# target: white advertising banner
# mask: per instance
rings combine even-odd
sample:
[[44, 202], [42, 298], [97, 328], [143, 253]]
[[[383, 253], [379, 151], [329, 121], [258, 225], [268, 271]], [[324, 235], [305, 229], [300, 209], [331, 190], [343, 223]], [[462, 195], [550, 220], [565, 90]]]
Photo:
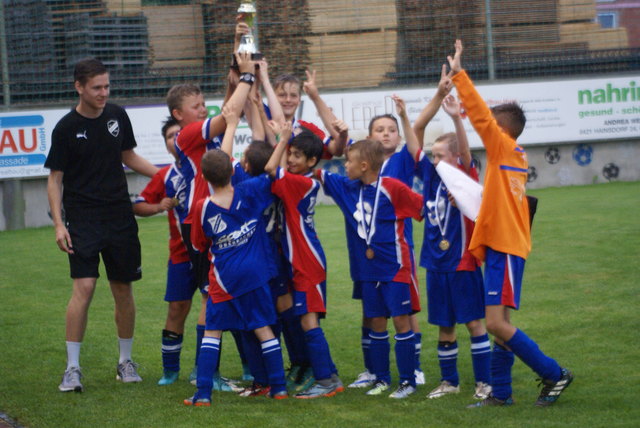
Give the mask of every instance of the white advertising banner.
[[[558, 144], [600, 140], [640, 138], [640, 75], [625, 77], [484, 85], [478, 85], [477, 89], [490, 106], [512, 101], [521, 104], [527, 116], [527, 127], [518, 141], [523, 144]], [[67, 109], [0, 112], [0, 179], [23, 177], [40, 177], [49, 174], [43, 165], [50, 147], [52, 131], [59, 119], [67, 113]], [[390, 95], [395, 93], [404, 99], [412, 122], [435, 93], [435, 88], [389, 89], [382, 90], [324, 94], [323, 99], [338, 117], [346, 121], [350, 128], [350, 136], [355, 140], [366, 137], [369, 120], [376, 115], [396, 112]], [[173, 161], [166, 151], [160, 132], [162, 124], [168, 113], [166, 106], [134, 106], [125, 107], [131, 119], [138, 146], [136, 151], [156, 165], [168, 164]], [[440, 110], [428, 126], [425, 135], [425, 142], [429, 143], [442, 133], [455, 131], [447, 114]], [[252, 137], [246, 123], [242, 123], [235, 136], [234, 156], [239, 158]], [[299, 112], [300, 118], [323, 127], [311, 101], [305, 96]], [[466, 127], [471, 147], [481, 147], [481, 142], [467, 120]], [[212, 116], [220, 112], [221, 99], [206, 101]]]

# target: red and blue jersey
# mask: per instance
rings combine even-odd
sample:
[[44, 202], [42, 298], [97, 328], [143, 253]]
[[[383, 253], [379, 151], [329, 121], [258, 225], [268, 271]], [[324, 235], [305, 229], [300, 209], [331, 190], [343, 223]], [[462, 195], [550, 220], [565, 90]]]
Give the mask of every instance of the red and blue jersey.
[[[437, 173], [436, 169], [425, 153], [420, 151], [418, 155], [417, 173], [424, 183], [423, 192], [425, 208], [425, 218], [424, 235], [420, 260], [420, 265], [430, 271], [444, 272], [467, 271], [475, 271], [480, 264], [478, 260], [467, 250], [473, 231], [474, 223], [460, 212], [449, 200], [446, 186]], [[468, 173], [474, 180], [478, 181], [478, 172], [473, 162]], [[438, 246], [444, 238], [450, 243], [449, 249], [443, 250]], [[464, 167], [458, 163], [459, 168], [464, 171]]]
[[208, 184], [201, 175], [201, 161], [202, 157], [207, 150], [215, 149], [220, 147], [221, 141], [219, 136], [210, 135], [210, 122], [213, 118], [209, 118], [203, 121], [191, 123], [180, 130], [176, 137], [175, 146], [179, 157], [180, 167], [185, 183], [187, 215], [182, 221], [184, 223], [191, 223], [191, 213], [194, 202], [206, 197], [210, 195], [210, 189]]
[[[376, 281], [385, 282], [392, 281], [410, 284], [412, 270], [410, 258], [410, 248], [405, 235], [405, 219], [414, 218], [421, 220], [423, 199], [402, 182], [390, 177], [381, 177], [378, 181], [365, 186], [360, 180], [351, 180], [346, 177], [319, 170], [317, 174], [321, 176], [325, 193], [333, 198], [345, 217], [351, 276], [353, 281]], [[364, 225], [371, 222], [369, 233], [372, 234], [370, 244], [366, 242], [366, 231]], [[374, 251], [374, 256], [371, 260], [365, 256], [368, 248]], [[377, 208], [374, 215], [375, 202], [377, 192], [378, 198]], [[361, 193], [362, 195], [362, 207], [358, 210]], [[363, 211], [366, 219], [362, 219]], [[378, 192], [377, 185], [381, 186]]]
[[178, 221], [181, 215], [186, 215], [184, 203], [186, 197], [184, 191], [184, 183], [181, 175], [176, 165], [172, 164], [162, 168], [155, 174], [141, 193], [133, 203], [138, 203], [145, 202], [151, 204], [158, 204], [166, 197], [173, 198], [178, 204], [172, 209], [168, 211], [169, 235], [169, 256], [172, 263], [176, 264], [189, 261], [189, 256], [181, 235]]
[[214, 303], [230, 300], [257, 288], [265, 286], [271, 278], [275, 276], [275, 269], [267, 255], [270, 250], [270, 240], [266, 233], [264, 211], [275, 201], [270, 191], [271, 181], [266, 174], [245, 181], [234, 187], [234, 196], [229, 208], [224, 208], [212, 202], [210, 198], [201, 199], [194, 206], [191, 238], [193, 247], [200, 252], [208, 251], [212, 267], [209, 272], [209, 293]]
[[285, 255], [291, 265], [293, 273], [293, 283], [296, 290], [301, 291], [306, 291], [326, 280], [326, 258], [315, 229], [314, 220], [315, 207], [318, 191], [320, 186], [318, 182], [309, 176], [292, 174], [281, 168], [278, 168], [272, 187], [272, 192], [281, 199], [284, 211], [284, 239], [282, 244]]

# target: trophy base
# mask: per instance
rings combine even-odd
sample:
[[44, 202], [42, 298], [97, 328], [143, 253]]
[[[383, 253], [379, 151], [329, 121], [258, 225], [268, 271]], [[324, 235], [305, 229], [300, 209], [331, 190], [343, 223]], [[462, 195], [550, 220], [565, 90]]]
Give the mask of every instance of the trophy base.
[[[259, 52], [254, 52], [256, 53], [251, 53], [251, 60], [255, 61], [260, 60], [264, 58], [263, 54]], [[232, 54], [232, 58], [231, 67], [235, 69], [238, 69], [238, 65], [236, 59], [235, 54]], [[258, 65], [256, 65], [257, 69]]]

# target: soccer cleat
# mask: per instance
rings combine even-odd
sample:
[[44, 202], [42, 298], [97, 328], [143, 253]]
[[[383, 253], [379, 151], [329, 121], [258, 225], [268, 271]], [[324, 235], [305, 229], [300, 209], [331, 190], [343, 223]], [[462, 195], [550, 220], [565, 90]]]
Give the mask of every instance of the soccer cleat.
[[472, 404], [465, 407], [471, 409], [476, 408], [495, 406], [509, 406], [514, 404], [514, 400], [510, 397], [506, 398], [505, 400], [501, 400], [497, 398], [490, 394], [487, 398]]
[[355, 381], [348, 385], [349, 388], [366, 388], [371, 386], [375, 383], [376, 379], [376, 375], [371, 373], [367, 370], [363, 371], [365, 372], [360, 373], [357, 377]]
[[290, 389], [294, 389], [296, 385], [295, 384], [298, 374], [301, 369], [301, 366], [297, 365], [291, 365], [287, 371], [286, 378], [287, 388]]
[[300, 392], [295, 395], [295, 398], [302, 399], [311, 399], [323, 397], [330, 397], [336, 395], [337, 384], [331, 382], [329, 386], [324, 386], [318, 383], [315, 383], [310, 387], [304, 391]]
[[229, 379], [221, 376], [218, 372], [213, 377], [212, 389], [216, 391], [227, 392], [233, 392], [237, 393], [243, 390], [243, 388], [238, 386], [235, 381]]
[[473, 398], [480, 400], [486, 399], [490, 394], [492, 390], [492, 387], [488, 384], [484, 382], [478, 382], [476, 383], [475, 392]]
[[142, 378], [138, 375], [137, 370], [138, 364], [137, 364], [130, 360], [126, 360], [125, 362], [118, 364], [117, 369], [117, 374], [116, 379], [121, 381], [124, 383], [132, 383], [141, 382]]
[[177, 380], [179, 376], [179, 372], [177, 371], [164, 370], [162, 378], [158, 381], [158, 386], [163, 386], [172, 384], [177, 381]]
[[59, 390], [63, 392], [71, 392], [69, 391], [82, 392], [83, 390], [83, 386], [80, 381], [83, 376], [79, 367], [71, 367], [64, 372], [61, 383], [59, 386]]
[[386, 382], [382, 380], [376, 380], [371, 389], [366, 392], [366, 396], [367, 395], [373, 396], [382, 394], [382, 393], [388, 389], [389, 389], [390, 385]]
[[416, 388], [411, 385], [408, 381], [403, 381], [399, 386], [396, 391], [389, 395], [390, 398], [401, 399], [405, 398], [412, 394], [416, 391]]
[[425, 383], [425, 376], [423, 371], [421, 370], [416, 369], [414, 372], [415, 380], [416, 385], [424, 385]]
[[192, 370], [189, 376], [189, 383], [190, 383], [195, 386], [197, 383], [197, 364]]
[[242, 381], [251, 381], [251, 383], [254, 379], [254, 377], [252, 375], [249, 367], [248, 364], [243, 364], [243, 368]]
[[251, 387], [245, 388], [238, 393], [239, 396], [244, 397], [251, 397], [264, 396], [269, 395], [270, 391], [270, 387], [261, 385], [254, 382]]
[[344, 390], [344, 386], [341, 380], [337, 375], [338, 374], [333, 374], [331, 378], [332, 381], [335, 386], [335, 389], [337, 393], [345, 391]]
[[555, 382], [548, 380], [541, 380], [540, 385], [544, 385], [538, 398], [535, 405], [539, 407], [547, 407], [556, 402], [560, 395], [573, 381], [573, 373], [568, 369], [562, 367], [562, 376], [559, 381]]
[[196, 399], [197, 395], [196, 393], [195, 395], [189, 398], [183, 400], [184, 405], [188, 406], [201, 407], [210, 407], [211, 405], [211, 400], [206, 398], [197, 398]]
[[276, 400], [280, 400], [289, 398], [288, 392], [286, 390], [282, 390], [273, 394], [269, 394], [269, 397]]
[[450, 394], [459, 393], [460, 391], [459, 386], [453, 386], [450, 382], [446, 381], [442, 381], [440, 385], [430, 392], [427, 396], [427, 398], [432, 399], [439, 398], [445, 395]]
[[314, 384], [315, 380], [313, 376], [313, 371], [311, 367], [306, 367], [308, 368], [303, 368], [298, 371], [298, 375], [294, 384], [294, 390], [298, 392], [304, 391], [310, 388]]

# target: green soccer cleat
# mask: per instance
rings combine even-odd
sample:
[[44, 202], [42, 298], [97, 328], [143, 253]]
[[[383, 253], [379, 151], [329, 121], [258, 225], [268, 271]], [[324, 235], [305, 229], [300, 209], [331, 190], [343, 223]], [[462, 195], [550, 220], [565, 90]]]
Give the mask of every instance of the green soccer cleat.
[[164, 370], [163, 375], [159, 381], [158, 380], [158, 385], [160, 386], [164, 386], [172, 384], [177, 381], [177, 380], [179, 376], [179, 371]]

